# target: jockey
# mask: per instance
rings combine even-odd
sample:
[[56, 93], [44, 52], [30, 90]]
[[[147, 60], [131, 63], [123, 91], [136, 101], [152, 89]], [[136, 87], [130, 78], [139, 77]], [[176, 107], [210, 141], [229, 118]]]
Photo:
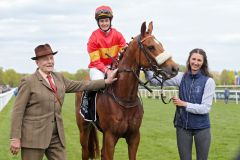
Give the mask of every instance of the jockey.
[[[125, 48], [126, 42], [122, 34], [115, 29], [111, 27], [111, 23], [113, 18], [113, 14], [112, 9], [108, 6], [101, 6], [96, 9], [95, 14], [95, 18], [97, 22], [99, 28], [97, 30], [93, 31], [91, 35], [87, 44], [87, 47], [90, 58], [90, 64], [88, 65], [90, 77], [91, 80], [104, 79], [105, 75], [111, 72], [109, 68], [112, 62], [112, 58], [117, 58], [119, 53], [124, 46]], [[89, 91], [85, 91], [83, 95], [81, 107], [81, 112], [80, 112], [83, 116], [85, 120], [92, 120], [90, 119], [96, 120], [90, 116], [88, 108], [89, 108], [89, 103], [91, 103], [95, 93]]]
[[111, 23], [113, 18], [113, 14], [112, 9], [108, 6], [101, 6], [96, 9], [95, 14], [95, 18], [97, 22], [99, 28], [97, 30], [93, 31], [89, 39], [87, 46], [88, 51], [90, 58], [90, 63], [88, 66], [90, 69], [90, 78], [91, 80], [102, 79], [109, 70], [109, 66], [110, 66], [112, 62], [111, 58], [107, 56], [107, 54], [111, 56], [113, 58], [117, 58], [118, 54], [121, 50], [126, 44], [126, 42], [124, 38], [121, 33], [114, 28], [111, 27]]

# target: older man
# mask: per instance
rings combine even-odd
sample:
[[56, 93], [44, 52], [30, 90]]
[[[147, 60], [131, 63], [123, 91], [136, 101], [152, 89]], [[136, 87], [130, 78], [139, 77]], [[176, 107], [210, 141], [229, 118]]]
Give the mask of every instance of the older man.
[[23, 160], [41, 160], [45, 154], [48, 159], [53, 160], [66, 160], [65, 143], [63, 122], [61, 114], [61, 111], [65, 93], [68, 93], [86, 90], [97, 90], [102, 88], [116, 80], [115, 76], [117, 69], [108, 74], [108, 78], [104, 80], [86, 81], [73, 81], [66, 78], [61, 74], [53, 71], [54, 69], [54, 55], [58, 52], [53, 52], [49, 44], [43, 44], [45, 45], [40, 45], [35, 48], [35, 57], [32, 58], [38, 67], [35, 73], [22, 79], [18, 89], [18, 94], [13, 108], [11, 124], [10, 141], [10, 149], [13, 154], [17, 154], [21, 148], [21, 156]]

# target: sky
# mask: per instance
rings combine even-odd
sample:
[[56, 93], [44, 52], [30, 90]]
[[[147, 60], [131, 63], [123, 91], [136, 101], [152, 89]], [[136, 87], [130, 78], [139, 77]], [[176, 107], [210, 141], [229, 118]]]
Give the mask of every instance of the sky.
[[87, 43], [91, 33], [98, 27], [94, 18], [95, 9], [101, 5], [108, 5], [112, 8], [114, 17], [112, 23], [113, 27], [120, 31], [129, 43], [131, 38], [139, 34], [141, 25], [144, 21], [148, 22], [153, 21], [153, 34], [163, 45], [166, 50], [172, 53], [174, 59], [178, 64], [185, 65], [189, 52], [195, 48], [201, 48], [206, 51], [210, 70], [220, 72], [224, 69], [231, 70], [240, 70], [240, 18], [240, 0], [186, 0], [182, 1], [176, 0], [110, 0], [103, 1], [99, 0], [5, 0], [0, 0], [0, 65], [4, 70], [9, 69], [13, 69], [19, 73], [33, 73], [36, 69], [36, 63], [30, 58], [35, 56], [34, 48], [41, 44], [49, 43], [54, 51], [59, 51], [55, 56], [55, 70], [60, 71], [67, 71], [74, 74], [78, 69], [86, 69], [89, 63], [89, 57], [87, 51]]

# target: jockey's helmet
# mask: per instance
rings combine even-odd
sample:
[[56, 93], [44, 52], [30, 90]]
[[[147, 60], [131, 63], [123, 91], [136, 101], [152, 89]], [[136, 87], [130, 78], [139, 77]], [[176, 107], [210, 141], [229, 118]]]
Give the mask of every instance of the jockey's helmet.
[[95, 16], [96, 21], [98, 21], [100, 19], [106, 18], [110, 18], [110, 22], [111, 21], [113, 17], [113, 13], [111, 8], [108, 6], [101, 6], [97, 8], [96, 7]]

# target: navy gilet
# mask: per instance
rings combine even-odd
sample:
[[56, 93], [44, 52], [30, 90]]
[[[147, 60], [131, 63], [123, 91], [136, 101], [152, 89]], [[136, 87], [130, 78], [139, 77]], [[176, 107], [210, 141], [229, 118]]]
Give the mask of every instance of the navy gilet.
[[[201, 71], [200, 71], [196, 74], [192, 74], [191, 72], [187, 72], [184, 74], [180, 84], [179, 91], [179, 97], [181, 100], [195, 104], [201, 104], [202, 100], [203, 93], [204, 91], [205, 85], [209, 77], [203, 75]], [[195, 114], [188, 112], [187, 112], [185, 107], [176, 107], [176, 109], [174, 121], [174, 125], [175, 127], [179, 127], [187, 129], [200, 129], [209, 128], [210, 126], [209, 114]]]

